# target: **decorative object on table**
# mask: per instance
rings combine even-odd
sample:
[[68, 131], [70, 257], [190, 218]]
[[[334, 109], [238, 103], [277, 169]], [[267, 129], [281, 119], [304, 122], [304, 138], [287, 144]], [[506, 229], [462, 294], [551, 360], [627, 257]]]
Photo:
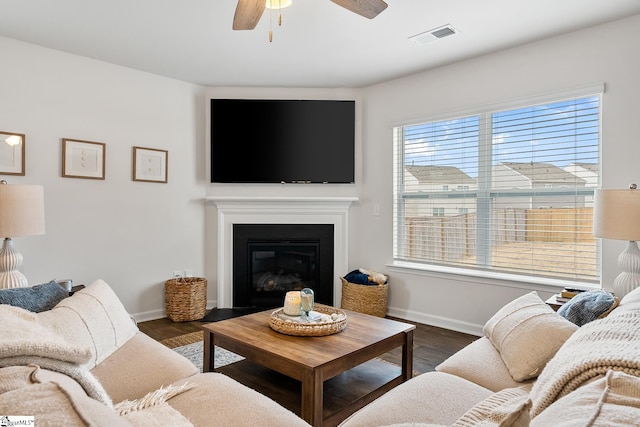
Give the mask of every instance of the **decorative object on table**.
[[301, 312], [301, 295], [300, 291], [290, 291], [285, 294], [285, 298], [283, 311], [286, 315], [291, 316], [300, 316]]
[[62, 177], [105, 180], [105, 174], [106, 144], [97, 142], [69, 139], [62, 139]]
[[159, 149], [139, 147], [133, 146], [133, 181], [153, 182], [164, 183], [168, 183], [168, 151]]
[[17, 133], [7, 132], [0, 131], [0, 174], [7, 175], [14, 175], [25, 176], [25, 135]]
[[165, 308], [167, 317], [174, 322], [178, 322], [200, 320], [205, 316], [206, 308], [207, 282], [206, 278], [192, 277], [181, 277], [168, 280], [165, 283]]
[[595, 194], [593, 234], [597, 237], [628, 241], [627, 248], [618, 256], [618, 264], [622, 271], [614, 280], [613, 289], [615, 295], [620, 298], [640, 285], [640, 249], [637, 243], [640, 238], [640, 193], [636, 184], [631, 184], [628, 189], [617, 190], [613, 189], [596, 189]]
[[581, 292], [576, 295], [558, 309], [557, 313], [566, 319], [579, 326], [582, 326], [587, 323], [597, 319], [606, 317], [619, 303], [620, 299], [609, 292], [602, 290], [590, 290], [592, 291]]
[[383, 317], [386, 315], [388, 294], [388, 277], [381, 273], [376, 272], [372, 270], [362, 268], [355, 270], [340, 278], [342, 282], [342, 293], [341, 308], [379, 317]]
[[559, 294], [555, 294], [555, 301], [560, 304], [566, 303], [567, 302], [578, 294], [580, 293], [589, 291], [589, 289], [576, 288], [572, 287], [565, 287]]
[[43, 186], [34, 185], [9, 185], [4, 180], [0, 182], [0, 237], [5, 237], [3, 245], [0, 251], [0, 288], [28, 287], [27, 277], [19, 270], [23, 260], [22, 255], [14, 249], [12, 237], [38, 235], [45, 234]]
[[304, 288], [300, 291], [301, 307], [301, 315], [305, 317], [305, 318], [309, 318], [309, 313], [313, 310], [314, 306], [314, 291], [309, 288]]
[[342, 310], [319, 304], [315, 304], [315, 310], [309, 312], [309, 317], [299, 316], [287, 316], [282, 309], [275, 310], [271, 315], [269, 321], [269, 326], [274, 330], [283, 334], [297, 336], [324, 336], [334, 334], [342, 331], [347, 326], [347, 314]]

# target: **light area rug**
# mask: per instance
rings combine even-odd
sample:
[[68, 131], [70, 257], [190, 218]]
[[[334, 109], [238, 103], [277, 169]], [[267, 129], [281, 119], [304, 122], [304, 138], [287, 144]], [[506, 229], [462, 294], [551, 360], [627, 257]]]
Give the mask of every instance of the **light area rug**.
[[[161, 341], [160, 342], [188, 359], [202, 372], [203, 364], [203, 332], [196, 332]], [[216, 346], [214, 354], [214, 367], [217, 368], [245, 359], [243, 357], [220, 347]]]

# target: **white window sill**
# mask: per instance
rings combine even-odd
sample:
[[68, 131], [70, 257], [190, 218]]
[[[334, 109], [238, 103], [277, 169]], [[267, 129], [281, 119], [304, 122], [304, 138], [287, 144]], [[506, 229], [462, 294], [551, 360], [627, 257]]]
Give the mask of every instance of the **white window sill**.
[[427, 277], [436, 277], [467, 282], [488, 284], [496, 286], [500, 286], [525, 289], [534, 289], [549, 292], [556, 292], [565, 287], [576, 287], [588, 289], [602, 289], [599, 285], [593, 283], [540, 277], [522, 276], [513, 274], [483, 271], [417, 263], [400, 261], [396, 261], [385, 266], [390, 270], [400, 273], [416, 275]]

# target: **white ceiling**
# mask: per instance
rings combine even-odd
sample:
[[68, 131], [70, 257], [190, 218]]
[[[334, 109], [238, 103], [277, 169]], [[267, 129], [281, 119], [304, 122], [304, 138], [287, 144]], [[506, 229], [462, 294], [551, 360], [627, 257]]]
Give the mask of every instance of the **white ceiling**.
[[[475, 56], [628, 16], [640, 13], [640, 0], [387, 0], [388, 8], [371, 21], [326, 0], [293, 0], [293, 6], [283, 10], [283, 26], [277, 27], [276, 13], [272, 14], [273, 42], [269, 42], [270, 15], [267, 9], [255, 31], [234, 31], [231, 27], [237, 0], [1, 0], [0, 5], [0, 35], [172, 78], [207, 86], [360, 87]], [[457, 29], [459, 34], [421, 46], [409, 41], [409, 37], [447, 24]]]

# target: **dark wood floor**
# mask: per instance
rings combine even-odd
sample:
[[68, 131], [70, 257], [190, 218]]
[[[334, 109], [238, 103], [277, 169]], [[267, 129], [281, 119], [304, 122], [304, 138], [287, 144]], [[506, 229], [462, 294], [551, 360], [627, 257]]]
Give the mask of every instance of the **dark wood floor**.
[[[451, 355], [477, 339], [477, 336], [457, 332], [445, 329], [394, 318], [392, 319], [416, 325], [414, 333], [414, 371], [421, 373], [433, 371], [436, 366]], [[165, 318], [146, 322], [142, 322], [138, 324], [140, 330], [158, 341], [201, 330], [202, 322], [183, 322], [175, 323]], [[382, 356], [383, 359], [399, 365], [401, 361], [401, 352], [399, 348]]]

